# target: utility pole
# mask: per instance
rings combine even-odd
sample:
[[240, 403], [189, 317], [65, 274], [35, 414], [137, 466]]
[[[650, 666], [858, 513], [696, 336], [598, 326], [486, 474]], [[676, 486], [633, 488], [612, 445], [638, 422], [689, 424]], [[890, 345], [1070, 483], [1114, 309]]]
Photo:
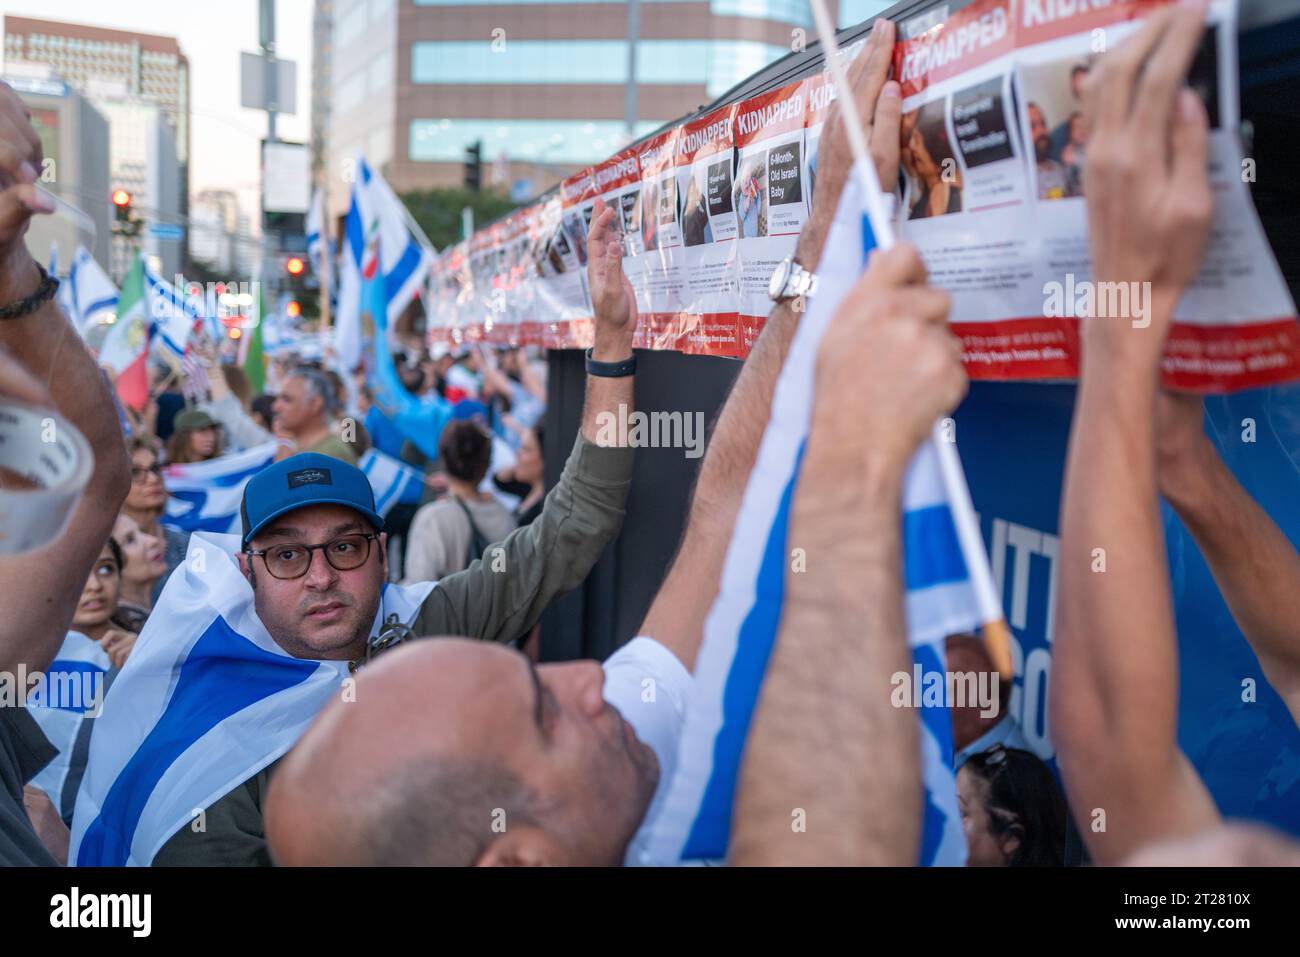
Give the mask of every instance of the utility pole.
[[[278, 70], [275, 58], [275, 0], [259, 0], [259, 46], [262, 53], [268, 124], [266, 143], [277, 143], [276, 123], [278, 104]], [[262, 167], [263, 185], [260, 213], [262, 242], [253, 280], [258, 284], [262, 283], [264, 267], [272, 250], [265, 208], [265, 171], [264, 166], [265, 146], [258, 161]]]

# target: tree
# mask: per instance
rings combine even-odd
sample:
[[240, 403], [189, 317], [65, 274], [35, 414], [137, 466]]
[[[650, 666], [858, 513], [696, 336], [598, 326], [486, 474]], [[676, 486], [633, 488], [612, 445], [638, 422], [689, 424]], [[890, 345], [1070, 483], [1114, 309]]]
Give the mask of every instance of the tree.
[[467, 206], [474, 210], [475, 227], [480, 227], [514, 210], [518, 205], [503, 192], [492, 190], [476, 192], [464, 188], [454, 187], [405, 192], [399, 198], [439, 252], [462, 239], [462, 209]]

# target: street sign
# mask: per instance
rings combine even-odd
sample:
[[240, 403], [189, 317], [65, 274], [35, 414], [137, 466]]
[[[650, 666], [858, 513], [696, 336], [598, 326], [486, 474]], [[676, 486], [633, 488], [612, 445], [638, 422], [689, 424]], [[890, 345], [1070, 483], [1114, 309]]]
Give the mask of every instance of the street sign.
[[151, 223], [149, 226], [149, 236], [162, 240], [174, 240], [178, 241], [184, 238], [184, 231], [182, 226], [174, 224], [160, 223]]
[[311, 186], [310, 159], [310, 148], [306, 144], [264, 141], [262, 174], [263, 180], [263, 209], [268, 212], [305, 213], [310, 203]]
[[[266, 66], [264, 57], [259, 53], [240, 52], [240, 105], [245, 108], [266, 110], [269, 106], [266, 94]], [[275, 62], [277, 87], [275, 109], [279, 114], [296, 115], [296, 62], [277, 58]]]

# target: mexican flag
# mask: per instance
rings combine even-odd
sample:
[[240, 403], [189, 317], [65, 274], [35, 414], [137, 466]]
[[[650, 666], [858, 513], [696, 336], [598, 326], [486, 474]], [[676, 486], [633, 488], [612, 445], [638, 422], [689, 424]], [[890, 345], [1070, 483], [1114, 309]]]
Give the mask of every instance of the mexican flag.
[[117, 394], [123, 403], [139, 412], [144, 408], [149, 398], [148, 359], [153, 331], [153, 327], [147, 304], [143, 259], [138, 254], [123, 282], [117, 305], [117, 318], [104, 340], [99, 353], [99, 364], [115, 376]]

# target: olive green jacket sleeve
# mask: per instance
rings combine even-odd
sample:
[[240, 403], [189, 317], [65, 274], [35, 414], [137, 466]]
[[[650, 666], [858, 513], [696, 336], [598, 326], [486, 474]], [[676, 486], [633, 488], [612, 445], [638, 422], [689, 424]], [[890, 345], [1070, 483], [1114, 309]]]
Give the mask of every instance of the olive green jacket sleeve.
[[441, 580], [425, 601], [413, 629], [420, 636], [462, 636], [501, 642], [510, 641], [529, 631], [548, 604], [583, 582], [608, 543], [618, 535], [624, 516], [624, 506], [630, 486], [634, 452], [629, 448], [597, 446], [579, 434], [559, 482], [546, 497], [542, 514], [528, 526], [517, 529], [464, 570]]

